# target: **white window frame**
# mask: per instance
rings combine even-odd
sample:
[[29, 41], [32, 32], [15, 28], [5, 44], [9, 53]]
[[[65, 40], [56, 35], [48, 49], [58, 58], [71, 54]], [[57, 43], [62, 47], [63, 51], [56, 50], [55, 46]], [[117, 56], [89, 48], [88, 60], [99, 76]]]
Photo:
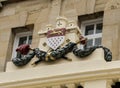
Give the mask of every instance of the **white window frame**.
[[[94, 47], [95, 43], [95, 38], [100, 38], [101, 37], [102, 39], [102, 31], [101, 33], [97, 33], [97, 35], [95, 32], [96, 28], [96, 24], [101, 23], [103, 23], [103, 18], [99, 18], [97, 19], [84, 21], [81, 23], [81, 31], [86, 38], [87, 36], [87, 39], [93, 39], [93, 44], [92, 44]], [[94, 33], [90, 35], [87, 35], [86, 37], [85, 32], [85, 27], [88, 25], [92, 25], [90, 24], [94, 24]], [[82, 48], [83, 48], [83, 47], [82, 46]]]
[[[17, 54], [16, 49], [18, 46], [19, 41], [20, 37], [29, 36], [33, 35], [32, 34], [32, 32], [20, 32], [22, 33], [17, 33], [15, 36], [13, 47], [12, 56], [12, 58], [15, 58]], [[28, 37], [27, 39], [27, 44], [28, 42]]]

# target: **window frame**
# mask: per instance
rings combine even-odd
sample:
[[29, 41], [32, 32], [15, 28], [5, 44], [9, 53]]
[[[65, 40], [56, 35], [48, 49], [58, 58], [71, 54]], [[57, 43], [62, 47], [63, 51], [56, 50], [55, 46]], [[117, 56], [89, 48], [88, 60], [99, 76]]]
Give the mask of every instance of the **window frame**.
[[17, 54], [16, 49], [18, 46], [20, 37], [22, 37], [27, 36], [27, 43], [28, 41], [28, 36], [33, 36], [32, 35], [32, 32], [30, 31], [28, 32], [21, 32], [16, 34], [14, 40], [13, 48], [12, 53], [12, 58], [15, 58]]
[[[89, 39], [93, 39], [92, 47], [93, 46], [95, 45], [95, 38], [102, 38], [102, 32], [100, 33], [95, 33], [96, 29], [96, 24], [101, 23], [103, 23], [103, 18], [98, 18], [96, 19], [88, 20], [81, 22], [81, 31], [85, 37], [87, 37]], [[94, 27], [93, 34], [89, 35], [85, 35], [85, 28], [87, 25], [91, 25], [94, 24]], [[102, 27], [102, 29], [103, 29], [103, 28]], [[83, 47], [82, 46], [82, 48], [83, 48]]]

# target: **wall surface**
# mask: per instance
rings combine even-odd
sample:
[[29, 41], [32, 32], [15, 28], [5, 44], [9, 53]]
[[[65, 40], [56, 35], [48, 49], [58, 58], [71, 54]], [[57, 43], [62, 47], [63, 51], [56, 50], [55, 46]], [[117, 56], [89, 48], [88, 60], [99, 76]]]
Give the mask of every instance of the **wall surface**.
[[14, 3], [6, 4], [3, 8], [0, 13], [0, 42], [0, 71], [4, 71], [5, 70], [6, 62], [7, 61], [11, 59], [11, 55], [13, 46], [13, 41], [12, 28], [21, 27], [31, 24], [34, 24], [33, 34], [32, 47], [34, 48], [39, 46], [40, 38], [39, 40], [40, 36], [39, 37], [38, 33], [40, 30], [45, 30], [45, 26], [48, 24], [52, 24], [55, 25], [56, 21], [56, 17], [60, 16], [64, 16], [70, 20], [75, 20], [77, 23], [78, 19], [78, 16], [86, 15], [87, 14], [91, 14], [102, 11], [104, 12], [103, 21], [103, 31], [102, 44], [107, 47], [110, 48], [113, 54], [113, 60], [118, 60], [120, 56], [119, 55], [120, 50], [119, 46], [120, 42], [119, 43], [120, 34], [119, 36], [120, 30], [120, 20], [118, 19], [120, 16], [120, 1], [118, 0], [68, 0], [70, 1], [64, 0], [25, 0], [27, 1], [23, 1], [16, 3]]
[[[49, 87], [54, 88], [61, 88], [61, 86], [67, 86], [67, 88], [76, 88], [76, 85], [81, 85], [85, 87], [83, 88], [111, 88], [111, 86], [116, 80], [119, 81], [120, 79], [120, 67], [119, 63], [120, 55], [120, 6], [120, 0], [24, 0], [19, 2], [16, 2], [7, 4], [3, 4], [3, 8], [0, 12], [0, 87], [5, 88], [45, 88]], [[29, 25], [34, 24], [33, 33], [33, 38], [31, 47], [34, 48], [38, 47], [40, 48], [44, 42], [45, 41], [43, 35], [40, 39], [40, 35], [39, 32], [41, 31], [45, 31], [45, 28], [47, 24], [52, 24], [55, 29], [56, 19], [59, 15], [65, 17], [70, 20], [74, 20], [76, 24], [78, 21], [78, 16], [88, 16], [92, 14], [98, 13], [99, 12], [103, 12], [103, 22], [102, 41], [102, 45], [105, 46], [111, 50], [113, 55], [113, 61], [109, 62], [108, 63], [103, 60], [103, 56], [104, 52], [99, 49], [89, 57], [86, 58], [91, 60], [81, 61], [76, 59], [74, 62], [69, 62], [62, 60], [56, 63], [60, 63], [58, 64], [48, 64], [42, 63], [36, 67], [31, 66], [32, 62], [24, 67], [20, 68], [17, 67], [12, 64], [11, 59], [14, 40], [15, 34], [14, 36], [13, 30], [14, 28], [23, 27], [27, 25]], [[71, 40], [75, 41], [77, 33], [72, 31], [70, 35], [68, 33], [66, 37], [71, 38]], [[75, 57], [74, 56], [70, 54], [70, 58], [74, 59]], [[6, 72], [2, 72], [5, 71], [6, 69]]]

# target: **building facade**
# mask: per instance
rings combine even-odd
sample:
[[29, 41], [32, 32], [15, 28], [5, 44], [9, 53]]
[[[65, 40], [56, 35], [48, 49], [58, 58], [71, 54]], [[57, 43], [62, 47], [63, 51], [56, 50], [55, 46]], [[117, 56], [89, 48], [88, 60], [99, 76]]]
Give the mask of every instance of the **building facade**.
[[[120, 57], [120, 46], [119, 48], [120, 42], [120, 0], [0, 0], [0, 41], [1, 39], [0, 46], [0, 87], [3, 88], [61, 88], [120, 88], [120, 63], [119, 59]], [[83, 59], [80, 59], [73, 55], [72, 53], [68, 54], [68, 58], [70, 58], [73, 60], [70, 62], [62, 59], [54, 62], [42, 62], [35, 66], [31, 65], [38, 58], [34, 57], [26, 66], [18, 67], [13, 64], [11, 60], [18, 55], [15, 50], [19, 45], [24, 44], [29, 44], [31, 48], [38, 48], [47, 51], [49, 48], [46, 43], [46, 34], [50, 27], [55, 29], [60, 27], [58, 26], [62, 24], [58, 21], [57, 17], [63, 17], [66, 24], [65, 28], [68, 29], [65, 36], [65, 40], [63, 46], [70, 41], [74, 42], [78, 40], [81, 34], [88, 38], [87, 44], [84, 46], [79, 45], [82, 49], [93, 46], [100, 45], [104, 46], [110, 49], [112, 53], [112, 61], [107, 63], [104, 59], [104, 53], [102, 49], [97, 49], [89, 56]], [[75, 25], [75, 28], [72, 26]]]

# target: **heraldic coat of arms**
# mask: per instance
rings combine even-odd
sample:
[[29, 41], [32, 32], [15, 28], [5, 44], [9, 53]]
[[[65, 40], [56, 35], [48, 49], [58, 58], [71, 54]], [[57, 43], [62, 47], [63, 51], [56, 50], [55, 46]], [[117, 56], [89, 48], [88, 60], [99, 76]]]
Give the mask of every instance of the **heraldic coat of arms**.
[[47, 45], [53, 49], [54, 50], [55, 50], [63, 43], [65, 39], [65, 35], [66, 29], [64, 28], [59, 29], [49, 30], [47, 33]]
[[[104, 51], [104, 57], [105, 61], [111, 61], [112, 59], [112, 52], [107, 48], [103, 46], [92, 46], [89, 48], [82, 49], [77, 46], [78, 45], [80, 44], [85, 45], [87, 44], [87, 38], [86, 38], [82, 35], [80, 31], [77, 31], [80, 29], [72, 22], [68, 22], [65, 18], [61, 17], [58, 18], [56, 22], [56, 28], [53, 28], [51, 25], [47, 26], [45, 32], [43, 32], [46, 36], [44, 37], [47, 37], [47, 41], [43, 43], [40, 43], [44, 45], [44, 43], [48, 45], [50, 47], [47, 51], [43, 49], [43, 50], [40, 48], [33, 48], [33, 49], [27, 44], [20, 45], [16, 50], [19, 54], [19, 55], [14, 58], [12, 58], [12, 62], [17, 66], [23, 66], [30, 62], [33, 57], [36, 56], [38, 59], [31, 65], [36, 65], [42, 61], [49, 62], [54, 61], [59, 59], [63, 59], [71, 61], [73, 60], [66, 56], [69, 53], [73, 53], [76, 57], [81, 59], [88, 56], [94, 52], [97, 48], [102, 48]], [[68, 36], [68, 34], [70, 34], [72, 33], [75, 35], [72, 35]], [[68, 38], [71, 41], [67, 41]], [[77, 35], [77, 37], [76, 38], [73, 36], [75, 36]], [[78, 33], [81, 35], [78, 35], [76, 34]], [[64, 34], [66, 34], [67, 31], [67, 35]], [[75, 41], [76, 39], [78, 41]], [[66, 36], [66, 38], [64, 37]], [[74, 41], [72, 41], [73, 39]], [[46, 38], [45, 39], [46, 41]], [[53, 50], [50, 50], [51, 49]]]

